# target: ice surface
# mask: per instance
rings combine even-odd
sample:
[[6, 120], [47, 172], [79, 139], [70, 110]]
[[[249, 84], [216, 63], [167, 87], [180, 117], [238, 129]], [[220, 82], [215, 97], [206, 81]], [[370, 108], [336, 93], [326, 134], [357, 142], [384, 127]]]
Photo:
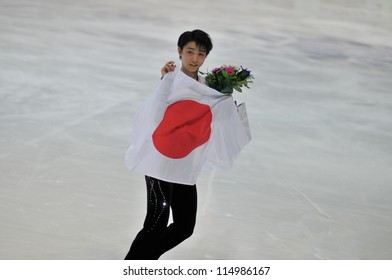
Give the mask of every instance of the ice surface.
[[256, 78], [251, 90], [235, 96], [246, 102], [253, 138], [229, 173], [217, 171], [203, 174], [198, 182], [199, 204], [197, 226], [191, 238], [165, 255], [162, 259], [392, 259], [392, 5], [390, 1], [310, 0], [244, 1], [202, 0], [192, 2], [177, 0], [164, 1], [92, 0], [67, 1], [63, 0], [0, 0], [0, 259], [122, 259], [144, 219], [146, 198], [143, 176], [127, 172], [122, 159], [130, 142], [132, 114], [158, 84], [162, 65], [169, 59], [177, 59], [176, 40], [183, 31], [201, 28], [211, 34], [215, 46], [203, 67], [204, 70], [226, 63], [241, 65], [252, 69]]

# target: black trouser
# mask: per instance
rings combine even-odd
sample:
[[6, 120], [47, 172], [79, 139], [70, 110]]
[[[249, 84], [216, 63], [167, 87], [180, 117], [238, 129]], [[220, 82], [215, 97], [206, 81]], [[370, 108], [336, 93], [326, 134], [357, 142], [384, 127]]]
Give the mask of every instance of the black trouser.
[[[147, 213], [142, 230], [138, 233], [131, 246], [130, 250], [125, 258], [126, 260], [135, 259], [143, 260], [153, 259], [157, 259], [165, 252], [173, 248], [192, 235], [196, 221], [197, 201], [197, 196], [196, 185], [185, 185], [163, 181], [150, 177], [146, 176], [147, 194]], [[167, 226], [170, 213], [170, 208], [172, 209], [173, 223]]]

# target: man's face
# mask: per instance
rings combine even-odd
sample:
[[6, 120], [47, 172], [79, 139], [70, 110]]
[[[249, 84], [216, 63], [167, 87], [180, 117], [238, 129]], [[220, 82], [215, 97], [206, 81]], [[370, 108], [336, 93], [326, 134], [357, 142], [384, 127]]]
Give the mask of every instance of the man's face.
[[186, 74], [193, 77], [197, 74], [199, 69], [203, 64], [205, 60], [207, 55], [205, 50], [199, 46], [197, 46], [195, 42], [191, 41], [184, 46], [182, 50], [180, 49], [178, 50], [179, 54], [182, 58], [182, 66], [181, 70]]

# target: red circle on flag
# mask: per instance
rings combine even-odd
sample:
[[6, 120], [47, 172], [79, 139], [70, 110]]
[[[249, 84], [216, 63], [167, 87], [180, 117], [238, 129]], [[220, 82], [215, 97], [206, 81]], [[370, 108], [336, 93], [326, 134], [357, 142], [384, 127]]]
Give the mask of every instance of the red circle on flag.
[[162, 120], [154, 132], [152, 136], [153, 143], [156, 149], [162, 154], [170, 158], [177, 159], [184, 158], [195, 149], [208, 141], [210, 137], [211, 131], [212, 113], [208, 105], [199, 103], [191, 100], [182, 100], [168, 106], [165, 112]]

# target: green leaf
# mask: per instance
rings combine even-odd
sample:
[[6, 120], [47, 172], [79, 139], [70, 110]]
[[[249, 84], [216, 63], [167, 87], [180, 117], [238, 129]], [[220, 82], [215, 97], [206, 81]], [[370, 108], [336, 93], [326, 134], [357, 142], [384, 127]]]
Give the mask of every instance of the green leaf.
[[236, 86], [234, 86], [234, 89], [239, 92], [242, 92], [242, 89], [240, 87]]
[[230, 87], [226, 87], [222, 89], [221, 92], [224, 93], [232, 93], [233, 91], [234, 90]]
[[221, 70], [221, 72], [224, 78], [229, 79], [229, 74], [225, 71], [227, 70]]

